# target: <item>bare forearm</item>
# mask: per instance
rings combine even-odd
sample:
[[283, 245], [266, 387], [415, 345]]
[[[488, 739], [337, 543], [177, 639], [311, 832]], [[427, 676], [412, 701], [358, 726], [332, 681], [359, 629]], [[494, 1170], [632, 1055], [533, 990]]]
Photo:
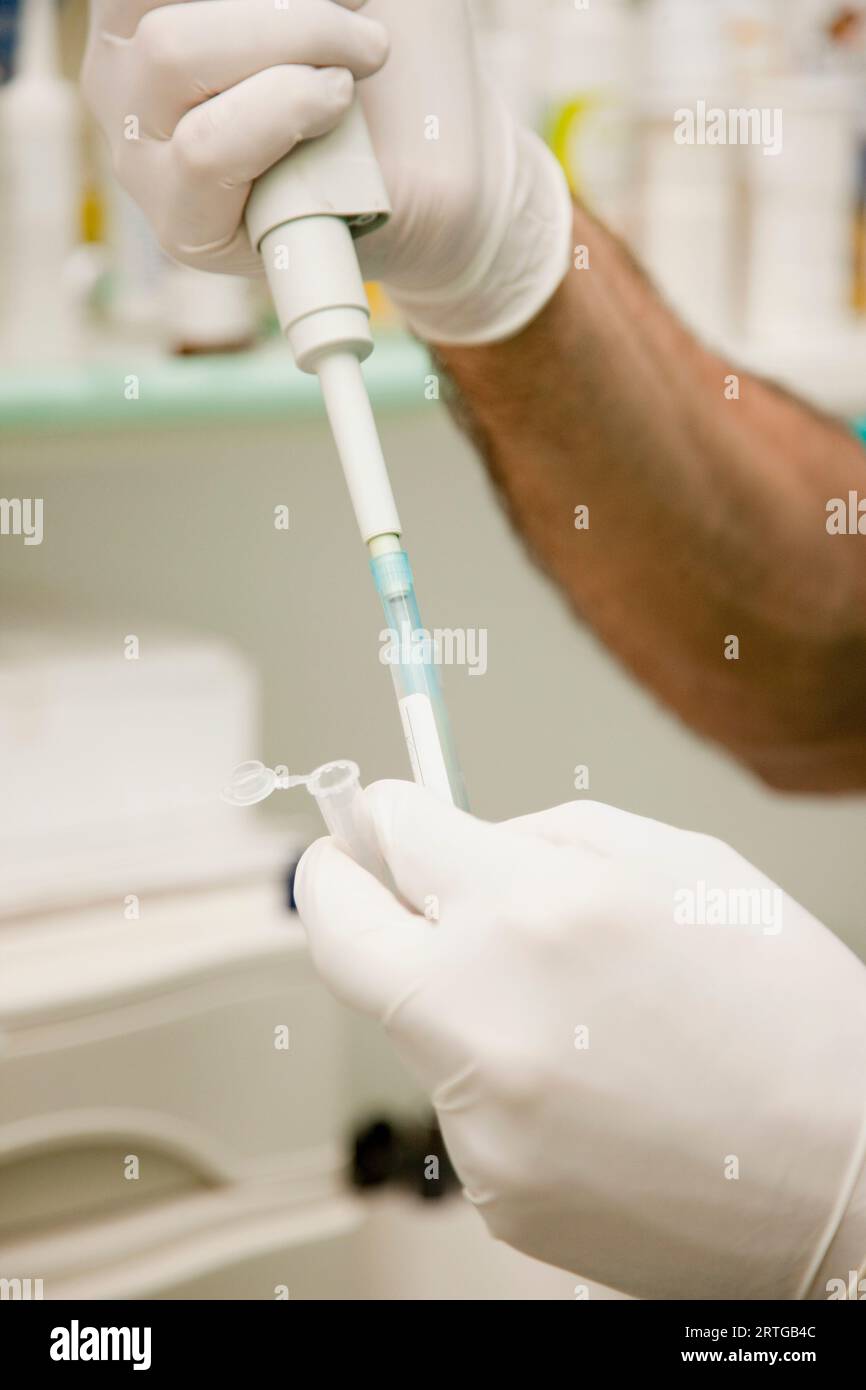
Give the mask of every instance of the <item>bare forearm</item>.
[[[439, 355], [457, 390], [456, 410], [478, 442], [515, 522], [534, 555], [610, 648], [691, 725], [722, 743], [765, 779], [777, 786], [834, 790], [866, 786], [866, 537], [827, 534], [827, 500], [866, 488], [866, 456], [845, 428], [704, 350], [665, 307], [613, 237], [578, 210], [574, 242], [589, 247], [589, 268], [572, 270], [545, 311], [515, 339], [484, 348], [439, 348]], [[588, 507], [587, 529], [575, 527], [575, 508]]]

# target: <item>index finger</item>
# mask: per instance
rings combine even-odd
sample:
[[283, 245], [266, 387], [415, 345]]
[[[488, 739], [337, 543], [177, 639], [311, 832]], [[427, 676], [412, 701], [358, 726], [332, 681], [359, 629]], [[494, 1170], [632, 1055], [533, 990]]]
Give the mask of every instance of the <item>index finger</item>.
[[[145, 13], [171, 4], [182, 4], [195, 3], [195, 0], [91, 0], [91, 23], [98, 26], [102, 31], [120, 38], [131, 38]], [[362, 8], [367, 0], [321, 0], [321, 3], [336, 3], [349, 10], [357, 11]], [[274, 0], [274, 8], [291, 9], [292, 0]]]
[[333, 840], [325, 836], [306, 850], [296, 872], [294, 891], [299, 914], [307, 936], [314, 964], [331, 989], [345, 1002], [380, 1019], [422, 979], [437, 939], [428, 922], [405, 908], [388, 889], [340, 849]]

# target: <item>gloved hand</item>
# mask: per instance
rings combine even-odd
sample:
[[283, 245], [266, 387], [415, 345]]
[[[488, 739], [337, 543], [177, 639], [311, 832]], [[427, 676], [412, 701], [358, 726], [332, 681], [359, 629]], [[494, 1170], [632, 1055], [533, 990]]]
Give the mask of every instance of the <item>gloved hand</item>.
[[500, 825], [484, 824], [408, 783], [384, 782], [367, 789], [380, 845], [406, 907], [327, 838], [312, 845], [301, 861], [294, 889], [315, 964], [338, 996], [380, 1019], [433, 1099], [452, 1162], [493, 1234], [532, 1256], [644, 1298], [826, 1298], [826, 1278], [858, 1268], [866, 1254], [866, 1187], [862, 1174], [866, 1104], [866, 969], [832, 934], [722, 842], [593, 803], [578, 802]]
[[118, 178], [148, 215], [165, 250], [179, 262], [220, 272], [258, 274], [261, 264], [246, 235], [242, 215], [252, 180], [304, 139], [327, 132], [346, 111], [357, 77], [371, 132], [394, 210], [390, 223], [359, 241], [365, 275], [383, 280], [418, 334], [436, 342], [490, 342], [520, 330], [546, 302], [567, 270], [571, 237], [571, 205], [564, 177], [540, 139], [516, 126], [478, 72], [465, 0], [373, 0], [366, 16], [353, 13], [364, 0], [296, 0], [282, 8], [270, 0], [200, 0], [156, 6], [151, 0], [91, 0], [91, 26], [82, 79], [87, 100], [108, 137]]

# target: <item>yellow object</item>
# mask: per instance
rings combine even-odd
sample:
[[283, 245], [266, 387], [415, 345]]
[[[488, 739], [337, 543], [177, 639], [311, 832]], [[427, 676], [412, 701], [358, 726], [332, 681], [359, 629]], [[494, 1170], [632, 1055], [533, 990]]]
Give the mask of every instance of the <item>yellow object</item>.
[[87, 243], [97, 243], [105, 240], [105, 208], [103, 199], [97, 187], [92, 184], [85, 188], [81, 201], [79, 213], [82, 240]]
[[854, 269], [852, 299], [853, 307], [858, 314], [866, 315], [866, 206], [861, 205], [856, 214], [854, 226]]
[[400, 323], [399, 317], [385, 291], [379, 282], [365, 282], [365, 290], [370, 307], [371, 321], [374, 327], [387, 328], [397, 328]]
[[571, 192], [576, 196], [583, 197], [585, 193], [580, 167], [579, 148], [588, 124], [604, 104], [600, 97], [590, 94], [569, 101], [554, 109], [548, 121], [545, 134], [548, 144], [565, 172]]

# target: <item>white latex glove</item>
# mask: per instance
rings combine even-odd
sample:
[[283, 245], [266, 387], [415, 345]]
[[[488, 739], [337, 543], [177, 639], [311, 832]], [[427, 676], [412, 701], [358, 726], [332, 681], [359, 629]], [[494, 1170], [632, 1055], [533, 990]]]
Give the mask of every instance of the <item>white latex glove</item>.
[[[431, 1095], [454, 1166], [493, 1234], [531, 1255], [640, 1297], [766, 1299], [826, 1296], [826, 1279], [860, 1268], [866, 1253], [866, 1185], [863, 1180], [866, 1093], [866, 969], [836, 937], [720, 841], [584, 801], [501, 825], [482, 823], [408, 783], [384, 782], [367, 789], [382, 851], [410, 910], [325, 838], [302, 858], [294, 890], [315, 963], [338, 996], [380, 1019]], [[763, 890], [763, 926], [681, 925], [675, 918], [702, 883], [705, 891]]]
[[91, 0], [91, 25], [82, 78], [86, 98], [108, 138], [118, 179], [144, 209], [167, 253], [185, 264], [221, 272], [259, 274], [260, 260], [249, 244], [242, 217], [251, 182], [303, 139], [324, 133], [337, 123], [352, 99], [355, 78], [363, 78], [362, 98], [394, 211], [389, 225], [359, 241], [365, 275], [383, 280], [417, 332], [434, 341], [488, 342], [514, 333], [536, 315], [567, 271], [571, 239], [571, 205], [563, 174], [539, 138], [517, 127], [479, 74], [464, 0], [374, 0], [364, 16], [353, 13], [364, 0], [293, 0], [283, 8], [268, 0], [211, 0], [159, 5], [150, 0]]

